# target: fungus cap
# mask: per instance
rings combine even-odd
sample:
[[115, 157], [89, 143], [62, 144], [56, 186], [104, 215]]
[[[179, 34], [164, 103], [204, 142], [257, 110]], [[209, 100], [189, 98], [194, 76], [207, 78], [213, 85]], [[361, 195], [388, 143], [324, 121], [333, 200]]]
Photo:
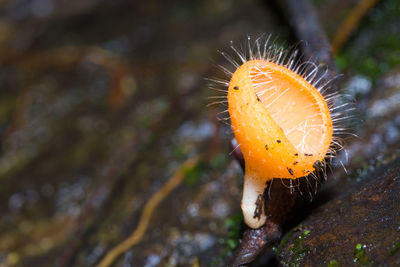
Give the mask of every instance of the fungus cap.
[[245, 159], [245, 174], [265, 182], [274, 178], [283, 178], [296, 179], [307, 175], [315, 170], [315, 162], [323, 161], [332, 141], [333, 129], [328, 105], [318, 90], [301, 76], [285, 67], [266, 60], [250, 60], [243, 64], [235, 71], [229, 84], [228, 97], [228, 105], [233, 131]]

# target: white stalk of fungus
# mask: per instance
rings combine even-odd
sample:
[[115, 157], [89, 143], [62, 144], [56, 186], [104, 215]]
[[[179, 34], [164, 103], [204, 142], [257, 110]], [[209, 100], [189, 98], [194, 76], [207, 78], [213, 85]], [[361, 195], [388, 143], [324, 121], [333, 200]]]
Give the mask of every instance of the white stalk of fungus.
[[259, 228], [264, 225], [266, 221], [266, 217], [264, 207], [264, 199], [263, 194], [266, 187], [266, 182], [246, 174], [244, 178], [243, 194], [241, 204], [243, 214], [245, 223], [250, 227], [254, 229]]

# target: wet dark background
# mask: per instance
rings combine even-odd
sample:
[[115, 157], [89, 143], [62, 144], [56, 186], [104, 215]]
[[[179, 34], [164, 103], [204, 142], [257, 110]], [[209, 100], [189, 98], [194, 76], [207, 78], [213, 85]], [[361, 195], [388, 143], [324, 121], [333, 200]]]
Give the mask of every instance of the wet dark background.
[[[99, 262], [109, 250], [129, 236], [137, 226], [143, 206], [164, 184], [186, 159], [202, 155], [206, 159], [185, 173], [183, 182], [164, 199], [154, 211], [143, 238], [116, 260], [116, 266], [224, 266], [238, 243], [243, 229], [240, 207], [242, 172], [237, 162], [229, 156], [229, 127], [216, 120], [217, 107], [206, 107], [212, 94], [204, 77], [223, 77], [215, 64], [227, 63], [217, 51], [228, 50], [231, 39], [239, 44], [249, 35], [254, 37], [272, 33], [279, 43], [290, 45], [298, 41], [277, 3], [254, 0], [238, 1], [216, 0], [199, 1], [23, 0], [1, 0], [0, 5], [0, 213], [0, 266], [92, 266]], [[355, 104], [357, 115], [349, 127], [360, 137], [347, 139], [347, 175], [336, 162], [325, 186], [313, 209], [300, 225], [290, 230], [276, 251], [282, 266], [332, 266], [353, 264], [361, 266], [386, 264], [392, 266], [400, 265], [400, 168], [400, 0], [382, 0], [366, 15], [344, 47], [335, 58], [339, 70], [345, 75], [338, 82], [340, 88]], [[314, 5], [323, 28], [330, 39], [358, 1], [332, 0], [313, 0]], [[340, 153], [339, 160], [346, 161], [346, 153]]]

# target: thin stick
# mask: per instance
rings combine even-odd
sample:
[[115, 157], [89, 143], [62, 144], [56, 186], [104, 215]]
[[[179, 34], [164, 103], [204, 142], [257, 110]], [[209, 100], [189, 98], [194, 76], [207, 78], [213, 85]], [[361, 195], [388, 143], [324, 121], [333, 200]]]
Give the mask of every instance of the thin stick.
[[351, 11], [350, 13], [338, 28], [335, 33], [332, 43], [332, 50], [334, 54], [337, 54], [350, 37], [359, 24], [362, 18], [366, 15], [368, 11], [376, 5], [380, 0], [361, 0]]
[[106, 267], [111, 265], [118, 257], [129, 249], [133, 246], [139, 243], [142, 239], [147, 229], [152, 215], [154, 211], [163, 199], [169, 195], [183, 180], [184, 176], [184, 172], [188, 169], [193, 168], [199, 160], [198, 158], [192, 158], [185, 161], [181, 166], [165, 184], [150, 198], [143, 209], [139, 222], [136, 228], [129, 237], [110, 250], [97, 266], [98, 267]]

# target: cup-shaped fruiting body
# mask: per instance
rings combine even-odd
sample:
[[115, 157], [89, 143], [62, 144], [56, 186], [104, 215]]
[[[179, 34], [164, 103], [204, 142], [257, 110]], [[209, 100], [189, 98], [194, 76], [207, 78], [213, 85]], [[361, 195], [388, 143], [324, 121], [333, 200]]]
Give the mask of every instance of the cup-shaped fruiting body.
[[245, 159], [245, 176], [243, 196], [241, 204], [246, 225], [257, 229], [265, 223], [266, 218], [263, 208], [263, 195], [267, 182], [275, 178], [297, 179], [308, 175], [314, 171], [319, 162], [323, 162], [332, 142], [333, 128], [329, 108], [324, 98], [318, 90], [302, 76], [282, 65], [263, 59], [252, 59], [239, 66], [233, 74], [229, 83], [228, 96], [228, 107], [233, 131]]

